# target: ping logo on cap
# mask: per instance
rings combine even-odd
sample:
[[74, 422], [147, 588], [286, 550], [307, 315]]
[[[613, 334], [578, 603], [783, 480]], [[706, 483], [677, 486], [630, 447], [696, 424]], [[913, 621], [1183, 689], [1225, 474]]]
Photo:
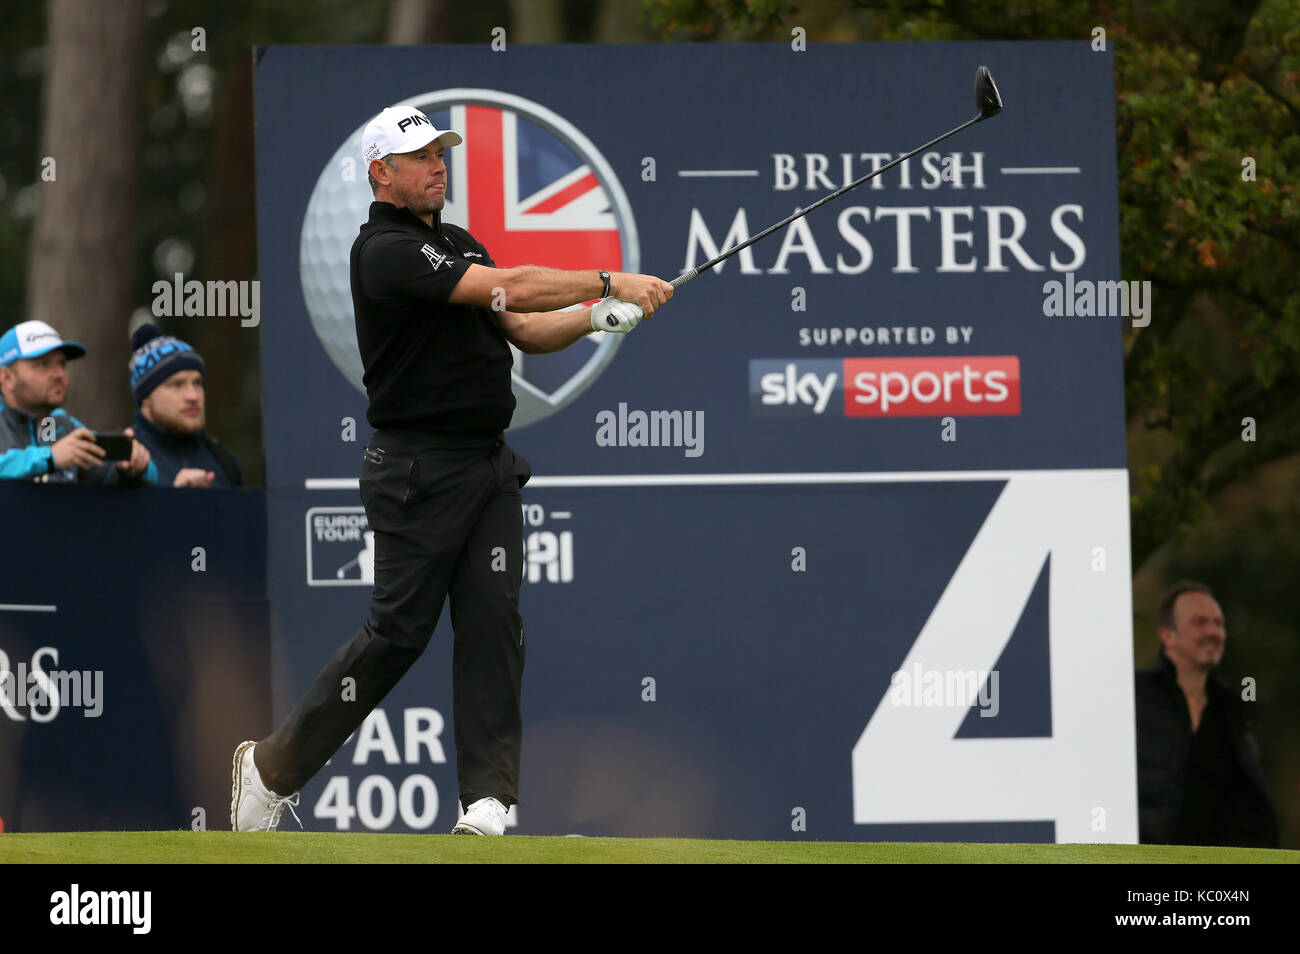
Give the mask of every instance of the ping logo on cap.
[[398, 124], [399, 131], [405, 132], [408, 126], [432, 125], [423, 114], [417, 113], [400, 120]]

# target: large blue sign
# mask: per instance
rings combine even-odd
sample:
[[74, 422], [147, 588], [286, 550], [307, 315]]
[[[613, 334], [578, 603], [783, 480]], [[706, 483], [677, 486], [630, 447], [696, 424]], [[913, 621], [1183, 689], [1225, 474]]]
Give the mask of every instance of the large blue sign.
[[[516, 355], [514, 386], [519, 405], [509, 439], [535, 469], [524, 495], [526, 570], [522, 610], [531, 642], [524, 688], [524, 773], [515, 830], [528, 833], [685, 834], [756, 838], [918, 838], [1135, 841], [1136, 827], [1121, 321], [1145, 321], [1141, 289], [1120, 284], [1111, 59], [1081, 43], [783, 46], [267, 48], [256, 63], [258, 178], [272, 606], [278, 718], [366, 617], [374, 557], [356, 487], [367, 430], [349, 293], [348, 251], [371, 201], [359, 147], [363, 125], [390, 100], [413, 104], [466, 137], [449, 155], [448, 220], [469, 228], [502, 268], [525, 264], [677, 274], [972, 116], [974, 67], [988, 63], [1008, 104], [1002, 114], [899, 166], [696, 279], [627, 338], [596, 333], [559, 355]], [[446, 617], [424, 657], [303, 794], [309, 828], [445, 832], [456, 818]], [[358, 76], [385, 76], [383, 101]]]
[[262, 493], [244, 490], [183, 490], [28, 484], [2, 481], [0, 499], [9, 542], [0, 563], [0, 831], [35, 831], [228, 828], [231, 739], [258, 738], [270, 717], [270, 661], [265, 582], [266, 509]]

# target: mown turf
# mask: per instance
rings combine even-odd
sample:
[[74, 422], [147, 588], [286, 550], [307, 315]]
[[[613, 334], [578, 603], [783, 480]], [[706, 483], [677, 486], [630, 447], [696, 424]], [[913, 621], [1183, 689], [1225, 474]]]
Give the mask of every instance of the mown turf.
[[352, 833], [243, 833], [171, 831], [167, 832], [117, 832], [0, 834], [0, 864], [23, 863], [680, 863], [1200, 863], [1300, 863], [1300, 851], [1117, 845], [1039, 845], [938, 843], [776, 842], [653, 838], [641, 839], [508, 836], [500, 839], [442, 835], [399, 835]]

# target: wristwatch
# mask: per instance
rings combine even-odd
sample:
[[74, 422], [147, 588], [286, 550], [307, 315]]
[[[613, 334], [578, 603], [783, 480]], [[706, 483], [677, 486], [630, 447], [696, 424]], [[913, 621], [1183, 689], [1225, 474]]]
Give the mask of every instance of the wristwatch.
[[602, 298], [607, 298], [610, 294], [610, 276], [608, 272], [600, 269], [599, 275], [603, 283], [603, 291]]

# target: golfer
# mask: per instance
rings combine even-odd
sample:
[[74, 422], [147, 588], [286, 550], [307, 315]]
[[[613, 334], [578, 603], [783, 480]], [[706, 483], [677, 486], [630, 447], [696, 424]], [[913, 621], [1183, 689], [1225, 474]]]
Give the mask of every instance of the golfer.
[[[453, 628], [453, 709], [461, 815], [453, 832], [501, 836], [507, 810], [518, 798], [521, 733], [520, 693], [526, 643], [517, 601], [523, 572], [521, 488], [532, 474], [529, 465], [503, 439], [514, 409], [509, 342], [527, 354], [558, 352], [596, 330], [625, 334], [672, 296], [672, 285], [653, 276], [536, 267], [496, 268], [487, 250], [465, 230], [441, 222], [447, 182], [444, 149], [464, 141], [458, 132], [437, 130], [420, 110], [401, 106], [384, 109], [364, 130], [362, 150], [375, 200], [351, 250], [350, 269], [356, 328], [374, 436], [365, 450], [359, 489], [374, 539], [374, 582], [369, 619], [329, 662], [283, 723], [262, 742], [244, 742], [235, 750], [231, 818], [233, 830], [274, 830], [286, 805], [293, 811], [300, 788], [316, 774], [419, 657], [429, 640], [449, 595]], [[602, 300], [591, 309], [546, 313], [596, 298]]]

